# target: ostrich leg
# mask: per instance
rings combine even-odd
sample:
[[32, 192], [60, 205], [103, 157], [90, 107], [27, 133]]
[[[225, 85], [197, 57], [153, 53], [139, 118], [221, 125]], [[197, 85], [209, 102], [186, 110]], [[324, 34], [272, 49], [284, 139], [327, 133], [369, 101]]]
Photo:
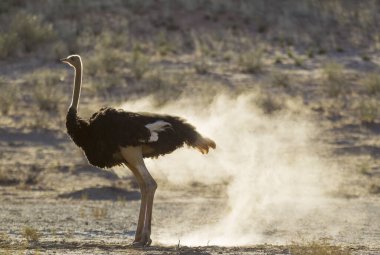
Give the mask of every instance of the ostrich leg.
[[151, 224], [153, 201], [155, 191], [157, 187], [156, 183], [148, 171], [144, 163], [142, 155], [142, 151], [141, 147], [121, 147], [121, 153], [126, 161], [128, 166], [131, 170], [135, 176], [137, 180], [140, 187], [141, 193], [141, 202], [138, 223], [134, 243], [134, 245], [139, 246], [149, 246], [151, 243], [150, 235], [151, 233]]

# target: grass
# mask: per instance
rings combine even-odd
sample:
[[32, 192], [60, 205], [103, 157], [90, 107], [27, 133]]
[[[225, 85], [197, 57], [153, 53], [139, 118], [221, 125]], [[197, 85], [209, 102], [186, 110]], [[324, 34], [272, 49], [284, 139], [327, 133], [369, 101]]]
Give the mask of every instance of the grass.
[[10, 22], [8, 31], [0, 35], [0, 57], [4, 58], [25, 53], [29, 53], [39, 48], [46, 43], [52, 41], [55, 35], [52, 25], [48, 23], [44, 22], [40, 16], [28, 13], [24, 11], [20, 11], [13, 16]]
[[257, 106], [262, 110], [264, 114], [273, 114], [276, 112], [281, 110], [282, 108], [280, 101], [273, 96], [268, 94], [263, 94], [265, 95], [260, 95], [256, 102]]
[[238, 64], [239, 68], [243, 73], [256, 74], [262, 71], [264, 66], [263, 61], [263, 53], [264, 53], [262, 49], [257, 49], [247, 52], [248, 53], [243, 53], [239, 56], [238, 60]]
[[91, 212], [93, 217], [94, 217], [94, 219], [98, 220], [103, 219], [107, 217], [108, 212], [107, 208], [103, 207], [102, 208], [94, 207], [96, 208], [92, 208]]
[[28, 86], [32, 86], [31, 87], [33, 98], [37, 105], [40, 110], [47, 112], [54, 112], [58, 111], [58, 107], [63, 97], [61, 86], [63, 77], [59, 72], [50, 71], [52, 70], [43, 69], [43, 70], [36, 71], [27, 76]]
[[[0, 184], [1, 186], [16, 185], [20, 183], [20, 180], [10, 176], [4, 168], [0, 166]], [[1, 157], [1, 153], [0, 155]]]
[[149, 70], [149, 59], [146, 55], [145, 56], [140, 48], [140, 47], [135, 46], [132, 53], [132, 58], [130, 64], [129, 62], [129, 67], [131, 72], [133, 76], [136, 80], [141, 80]]
[[361, 82], [364, 87], [369, 95], [376, 95], [380, 93], [380, 74], [379, 74], [376, 72], [375, 72], [367, 75]]
[[125, 54], [117, 49], [109, 48], [105, 48], [102, 46], [97, 46], [96, 51], [87, 59], [89, 60], [83, 59], [84, 69], [91, 75], [97, 77], [101, 77], [109, 75], [114, 75], [125, 62]]
[[369, 187], [369, 193], [374, 194], [380, 194], [380, 184], [372, 183]]
[[34, 243], [38, 242], [41, 236], [41, 235], [38, 230], [32, 227], [26, 226], [23, 230], [22, 235], [26, 240], [29, 243]]
[[351, 251], [347, 248], [330, 244], [326, 241], [313, 241], [311, 242], [306, 244], [302, 244], [294, 243], [290, 246], [289, 250], [291, 255], [350, 255]]
[[11, 82], [0, 79], [0, 92], [1, 90], [0, 97], [0, 106], [1, 112], [3, 115], [7, 115], [17, 103], [19, 94], [18, 87], [16, 84], [10, 84]]
[[273, 71], [271, 75], [271, 83], [274, 87], [278, 87], [285, 88], [285, 89], [289, 88], [291, 84], [290, 77], [287, 73], [282, 72], [278, 71]]
[[324, 88], [328, 96], [333, 97], [337, 97], [343, 93], [347, 91], [347, 84], [348, 82], [345, 77], [344, 73], [344, 69], [342, 65], [334, 62], [332, 62], [325, 65], [324, 64], [322, 71], [324, 79]]
[[195, 63], [194, 66], [195, 72], [198, 74], [203, 75], [208, 73], [210, 68], [210, 66], [207, 61], [203, 58], [198, 58]]
[[357, 108], [358, 113], [360, 121], [365, 124], [368, 124], [375, 123], [378, 118], [380, 117], [379, 103], [374, 99], [371, 100], [362, 100]]
[[0, 244], [2, 248], [6, 248], [10, 247], [11, 240], [9, 236], [6, 233], [0, 232]]
[[183, 74], [167, 74], [164, 70], [156, 69], [149, 74], [144, 80], [137, 83], [134, 92], [138, 94], [154, 95], [157, 100], [158, 104], [165, 102], [168, 100], [177, 98], [183, 91], [186, 88], [185, 77]]
[[[365, 162], [362, 162], [357, 166], [358, 170], [359, 173], [365, 175], [371, 175], [372, 172], [370, 163], [367, 161], [363, 161]], [[368, 158], [367, 160], [369, 160]]]

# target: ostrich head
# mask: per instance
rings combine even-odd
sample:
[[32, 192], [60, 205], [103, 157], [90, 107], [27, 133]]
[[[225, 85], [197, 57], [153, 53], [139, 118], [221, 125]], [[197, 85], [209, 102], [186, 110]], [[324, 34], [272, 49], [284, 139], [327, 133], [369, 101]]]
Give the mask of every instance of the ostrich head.
[[62, 61], [60, 62], [66, 63], [71, 66], [77, 69], [81, 67], [81, 57], [78, 55], [71, 55], [67, 57], [59, 60]]

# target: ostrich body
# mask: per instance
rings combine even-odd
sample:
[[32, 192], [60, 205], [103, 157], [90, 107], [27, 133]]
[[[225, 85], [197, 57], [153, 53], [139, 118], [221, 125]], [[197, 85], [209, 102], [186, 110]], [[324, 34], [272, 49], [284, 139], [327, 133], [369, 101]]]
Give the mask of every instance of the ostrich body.
[[139, 246], [146, 246], [150, 245], [151, 224], [153, 201], [157, 185], [144, 164], [144, 157], [156, 157], [170, 153], [186, 144], [197, 149], [203, 154], [208, 153], [209, 148], [216, 148], [215, 143], [210, 139], [201, 136], [194, 127], [181, 118], [167, 115], [128, 112], [108, 107], [102, 108], [87, 121], [78, 116], [77, 111], [81, 88], [82, 78], [82, 62], [79, 55], [72, 55], [60, 60], [70, 65], [75, 69], [74, 87], [72, 101], [67, 114], [66, 121], [67, 132], [76, 145], [83, 150], [90, 164], [102, 168], [107, 168], [119, 165], [126, 165], [132, 172], [136, 178], [141, 192], [141, 203], [135, 239], [133, 244]]

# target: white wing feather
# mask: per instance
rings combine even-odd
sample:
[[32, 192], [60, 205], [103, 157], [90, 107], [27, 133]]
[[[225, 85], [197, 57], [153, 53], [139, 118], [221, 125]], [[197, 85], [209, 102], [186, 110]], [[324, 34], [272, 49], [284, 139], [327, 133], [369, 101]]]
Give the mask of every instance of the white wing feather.
[[153, 123], [145, 125], [145, 127], [149, 129], [151, 134], [150, 138], [149, 138], [148, 142], [153, 142], [157, 141], [159, 137], [158, 138], [158, 133], [163, 131], [167, 129], [168, 128], [172, 128], [172, 126], [170, 123], [160, 120]]

